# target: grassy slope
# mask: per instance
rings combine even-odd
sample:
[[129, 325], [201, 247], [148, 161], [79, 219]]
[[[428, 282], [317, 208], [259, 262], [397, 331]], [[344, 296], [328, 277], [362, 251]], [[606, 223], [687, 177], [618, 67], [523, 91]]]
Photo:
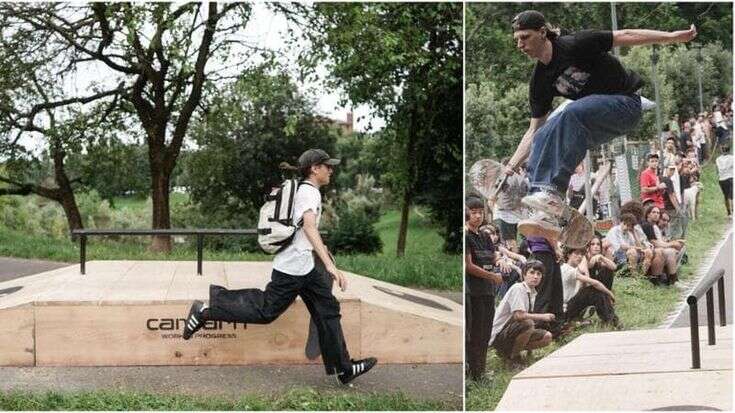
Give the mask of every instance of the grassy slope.
[[[662, 323], [668, 314], [675, 309], [682, 298], [681, 293], [676, 287], [655, 287], [646, 280], [628, 278], [616, 278], [614, 285], [614, 291], [617, 300], [616, 311], [625, 329], [639, 329], [652, 328]], [[717, 181], [716, 168], [711, 164], [704, 168], [701, 181], [705, 185], [700, 200], [699, 220], [689, 223], [687, 240], [689, 263], [680, 269], [680, 281], [690, 281], [699, 269], [707, 253], [714, 248], [731, 222], [727, 219], [721, 192]], [[492, 350], [488, 356], [488, 371], [492, 371], [493, 382], [472, 383], [468, 381], [466, 406], [468, 410], [493, 410], [502, 397], [511, 379], [519, 370], [510, 371], [503, 366]], [[579, 330], [546, 348], [534, 351], [534, 359], [537, 360], [557, 349], [578, 336], [587, 332], [609, 331], [595, 324]]]

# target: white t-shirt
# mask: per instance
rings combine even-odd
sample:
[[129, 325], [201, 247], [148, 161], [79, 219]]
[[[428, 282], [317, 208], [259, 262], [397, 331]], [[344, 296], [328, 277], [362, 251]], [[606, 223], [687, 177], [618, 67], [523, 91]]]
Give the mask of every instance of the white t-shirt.
[[515, 283], [510, 287], [501, 301], [496, 310], [493, 322], [491, 337], [489, 343], [491, 345], [497, 335], [511, 318], [514, 311], [522, 310], [529, 313], [533, 307], [537, 293], [535, 289], [528, 287], [525, 282]]
[[[292, 243], [282, 251], [275, 255], [273, 262], [274, 269], [287, 274], [295, 276], [307, 275], [315, 266], [313, 255], [312, 256], [313, 247], [303, 231], [303, 228], [299, 228], [295, 233]], [[294, 222], [300, 223], [306, 210], [316, 213], [316, 224], [318, 228], [322, 212], [321, 198], [321, 194], [317, 188], [307, 183], [303, 183], [299, 185], [296, 195], [294, 206]]]
[[716, 160], [718, 171], [719, 180], [724, 180], [729, 179], [733, 177], [733, 155], [729, 153], [724, 155], [719, 156]]
[[573, 267], [566, 263], [565, 263], [560, 266], [562, 280], [563, 290], [563, 297], [564, 311], [566, 311], [566, 306], [570, 299], [575, 296], [581, 287], [581, 283], [577, 279], [577, 268]]

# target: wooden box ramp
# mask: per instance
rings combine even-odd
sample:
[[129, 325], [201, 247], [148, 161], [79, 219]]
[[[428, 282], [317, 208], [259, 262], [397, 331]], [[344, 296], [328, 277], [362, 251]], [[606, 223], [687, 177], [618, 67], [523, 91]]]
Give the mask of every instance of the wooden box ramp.
[[732, 326], [717, 327], [715, 346], [707, 346], [707, 326], [700, 328], [700, 347], [702, 351], [702, 369], [691, 369], [691, 349], [689, 328], [641, 330], [584, 334], [517, 374], [511, 382], [495, 410], [554, 411], [599, 411], [628, 410], [637, 411], [712, 410], [733, 411]]
[[[87, 263], [87, 275], [80, 275], [77, 265], [0, 283], [0, 317], [4, 322], [4, 334], [0, 335], [0, 366], [131, 366], [154, 365], [221, 365], [309, 363], [321, 363], [316, 333], [310, 330], [310, 315], [300, 298], [277, 320], [268, 325], [210, 322], [189, 341], [184, 341], [181, 336], [190, 304], [195, 299], [208, 300], [209, 284], [218, 284], [232, 289], [265, 287], [270, 278], [271, 262], [205, 262], [203, 276], [196, 276], [196, 262], [118, 261], [93, 261]], [[341, 304], [342, 324], [349, 351], [354, 359], [375, 355], [383, 363], [460, 363], [462, 359], [462, 306], [448, 299], [350, 273], [348, 291], [343, 293], [335, 287], [334, 292]]]

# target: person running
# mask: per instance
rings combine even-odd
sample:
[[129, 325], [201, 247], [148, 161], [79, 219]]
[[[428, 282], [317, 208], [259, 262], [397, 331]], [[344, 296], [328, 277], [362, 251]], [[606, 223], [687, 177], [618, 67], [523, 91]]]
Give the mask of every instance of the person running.
[[[587, 150], [608, 142], [615, 137], [628, 133], [636, 127], [641, 117], [641, 102], [639, 91], [643, 85], [641, 77], [633, 71], [626, 70], [618, 59], [609, 52], [613, 47], [688, 42], [698, 34], [693, 24], [688, 30], [669, 32], [651, 30], [629, 29], [610, 31], [587, 30], [565, 35], [547, 23], [543, 14], [532, 9], [517, 14], [512, 22], [513, 34], [518, 50], [537, 61], [529, 85], [529, 97], [531, 113], [530, 125], [505, 169], [508, 175], [528, 157], [529, 195], [523, 198], [522, 203], [535, 211], [533, 215], [519, 223], [519, 232], [526, 236], [560, 233], [559, 219], [563, 214], [565, 208], [563, 196], [575, 167], [583, 160]], [[547, 121], [552, 108], [552, 99], [558, 95], [573, 100], [562, 112]]]
[[297, 190], [294, 203], [293, 221], [302, 224], [295, 233], [291, 244], [274, 256], [271, 280], [263, 290], [253, 288], [236, 290], [229, 290], [219, 285], [210, 285], [208, 305], [200, 301], [194, 301], [187, 317], [183, 338], [188, 341], [208, 320], [258, 324], [269, 324], [275, 320], [300, 296], [304, 302], [317, 328], [322, 360], [328, 375], [336, 374], [341, 384], [347, 384], [359, 376], [369, 371], [377, 363], [377, 359], [372, 357], [361, 360], [351, 360], [344, 339], [340, 318], [340, 304], [332, 293], [333, 279], [344, 292], [347, 287], [347, 278], [336, 266], [318, 231], [322, 210], [321, 194], [319, 188], [329, 184], [335, 166], [340, 163], [340, 159], [333, 159], [322, 149], [308, 149], [298, 159], [298, 167], [303, 179]]

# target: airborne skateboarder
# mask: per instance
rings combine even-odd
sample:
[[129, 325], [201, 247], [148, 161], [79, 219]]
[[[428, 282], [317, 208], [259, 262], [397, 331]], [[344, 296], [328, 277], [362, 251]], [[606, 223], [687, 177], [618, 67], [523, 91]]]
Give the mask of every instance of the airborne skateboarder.
[[353, 361], [349, 357], [340, 322], [340, 305], [332, 293], [332, 277], [344, 292], [347, 287], [347, 279], [335, 265], [317, 230], [322, 211], [320, 187], [329, 184], [334, 168], [341, 160], [331, 158], [321, 149], [309, 149], [298, 158], [298, 168], [304, 181], [298, 188], [295, 198], [293, 217], [294, 223], [303, 220], [302, 226], [298, 228], [290, 245], [275, 255], [271, 281], [264, 290], [254, 289], [229, 290], [221, 286], [211, 285], [209, 306], [198, 300], [193, 303], [186, 321], [183, 337], [186, 341], [209, 320], [261, 324], [268, 324], [280, 316], [295, 300], [297, 296], [301, 296], [317, 328], [322, 358], [328, 375], [336, 374], [341, 384], [347, 384], [357, 377], [369, 371], [378, 361], [374, 358]]
[[[563, 217], [566, 207], [563, 197], [575, 168], [583, 159], [587, 150], [633, 130], [641, 118], [640, 89], [644, 83], [637, 73], [625, 69], [617, 58], [608, 52], [614, 47], [688, 42], [698, 34], [693, 24], [689, 30], [670, 32], [634, 29], [607, 31], [586, 30], [564, 35], [547, 23], [543, 14], [532, 9], [517, 14], [512, 22], [513, 36], [519, 50], [537, 61], [529, 85], [529, 99], [531, 111], [530, 125], [505, 169], [508, 175], [528, 157], [529, 194], [521, 202], [534, 210], [533, 216], [519, 223], [519, 231], [526, 236], [541, 236], [558, 240], [561, 231], [559, 218]], [[546, 121], [552, 108], [552, 100], [557, 95], [573, 100], [560, 114]]]

